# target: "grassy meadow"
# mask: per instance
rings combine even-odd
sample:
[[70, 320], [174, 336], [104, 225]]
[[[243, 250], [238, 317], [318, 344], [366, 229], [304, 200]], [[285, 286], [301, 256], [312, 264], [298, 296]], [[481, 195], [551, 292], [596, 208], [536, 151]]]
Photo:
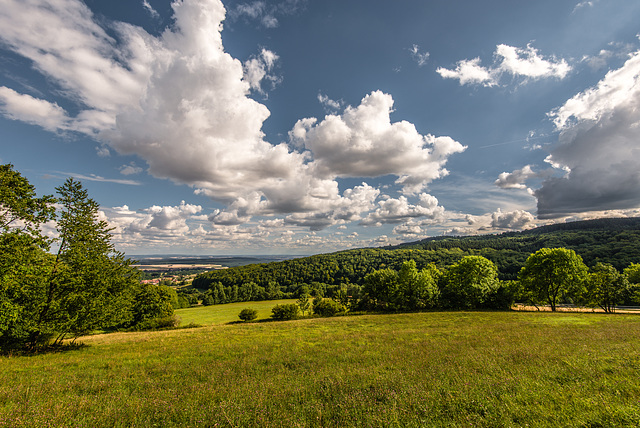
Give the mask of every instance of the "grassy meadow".
[[168, 331], [98, 335], [82, 339], [86, 346], [76, 350], [32, 356], [0, 357], [0, 427], [142, 427], [161, 426], [252, 427], [517, 427], [623, 427], [640, 426], [640, 318], [636, 315], [610, 315], [586, 313], [480, 312], [434, 312], [413, 314], [371, 315], [278, 322], [223, 325]]
[[186, 326], [190, 324], [195, 324], [203, 326], [217, 324], [225, 324], [231, 322], [239, 322], [240, 320], [238, 316], [241, 310], [245, 308], [252, 308], [258, 310], [258, 316], [255, 321], [265, 320], [270, 318], [272, 308], [279, 304], [295, 303], [297, 299], [289, 299], [285, 300], [245, 302], [230, 303], [221, 305], [201, 306], [175, 310], [175, 314], [179, 319], [179, 326]]

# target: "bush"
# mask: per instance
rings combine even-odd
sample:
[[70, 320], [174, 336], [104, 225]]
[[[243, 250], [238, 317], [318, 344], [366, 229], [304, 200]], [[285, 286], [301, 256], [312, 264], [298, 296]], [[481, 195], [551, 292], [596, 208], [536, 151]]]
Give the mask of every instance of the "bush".
[[344, 311], [344, 307], [335, 301], [330, 299], [324, 299], [314, 304], [313, 309], [314, 314], [324, 317], [328, 317], [333, 316], [339, 313]]
[[239, 314], [239, 318], [245, 322], [250, 321], [256, 319], [258, 315], [258, 311], [255, 309], [249, 308], [245, 308], [244, 310], [243, 308]]
[[174, 315], [170, 315], [164, 317], [148, 319], [141, 322], [137, 324], [132, 329], [138, 331], [146, 330], [150, 330], [169, 329], [177, 327], [179, 322], [178, 318]]
[[297, 304], [294, 303], [290, 304], [283, 304], [277, 305], [272, 308], [272, 313], [271, 318], [278, 320], [289, 320], [297, 318], [299, 313], [299, 308]]

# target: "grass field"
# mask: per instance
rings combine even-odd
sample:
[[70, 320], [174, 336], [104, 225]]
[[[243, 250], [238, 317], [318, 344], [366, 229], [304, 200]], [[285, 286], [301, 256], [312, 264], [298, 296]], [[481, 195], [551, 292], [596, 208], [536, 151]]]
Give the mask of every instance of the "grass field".
[[143, 427], [158, 426], [255, 427], [525, 427], [640, 427], [640, 316], [568, 313], [488, 312], [436, 312], [415, 314], [373, 315], [279, 322], [208, 326], [202, 328], [140, 333], [120, 333], [87, 337], [83, 349], [28, 357], [0, 357], [0, 427]]
[[175, 313], [180, 321], [180, 326], [185, 326], [191, 324], [197, 324], [203, 326], [217, 324], [223, 324], [240, 320], [238, 316], [241, 310], [245, 308], [252, 308], [258, 310], [258, 317], [256, 321], [268, 319], [271, 314], [271, 308], [278, 304], [291, 303], [295, 303], [295, 299], [288, 300], [245, 302], [232, 303], [223, 305], [201, 306], [176, 310]]

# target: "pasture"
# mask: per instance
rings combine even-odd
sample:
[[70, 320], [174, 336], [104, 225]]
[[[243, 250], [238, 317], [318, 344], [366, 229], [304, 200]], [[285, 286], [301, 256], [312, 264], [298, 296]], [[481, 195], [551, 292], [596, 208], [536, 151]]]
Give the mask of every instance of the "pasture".
[[220, 305], [204, 306], [199, 306], [175, 310], [175, 314], [179, 319], [179, 326], [186, 326], [190, 324], [195, 324], [203, 326], [210, 325], [227, 324], [225, 323], [240, 321], [238, 315], [243, 308], [252, 308], [258, 310], [258, 317], [255, 321], [265, 320], [270, 318], [271, 312], [271, 308], [279, 304], [295, 303], [296, 299], [285, 299], [287, 300], [265, 301], [239, 302]]
[[32, 356], [0, 357], [0, 427], [137, 427], [160, 426], [255, 427], [512, 427], [640, 426], [640, 316], [623, 314], [499, 312], [433, 312], [425, 313], [306, 319], [297, 321], [222, 325], [167, 331], [99, 335], [83, 338], [85, 346], [76, 350]]

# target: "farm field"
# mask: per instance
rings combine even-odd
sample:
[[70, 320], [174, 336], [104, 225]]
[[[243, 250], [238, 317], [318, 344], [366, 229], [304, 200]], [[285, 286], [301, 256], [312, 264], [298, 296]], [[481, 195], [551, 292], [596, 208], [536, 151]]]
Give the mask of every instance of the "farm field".
[[223, 324], [236, 321], [240, 321], [238, 315], [243, 308], [252, 308], [258, 310], [258, 317], [256, 321], [264, 320], [269, 318], [271, 314], [271, 308], [279, 304], [295, 303], [297, 299], [285, 299], [287, 300], [265, 301], [239, 302], [219, 305], [193, 307], [175, 310], [175, 314], [180, 320], [180, 326], [185, 326], [191, 324], [197, 324], [203, 326], [217, 324]]
[[129, 427], [133, 426], [282, 427], [416, 427], [420, 426], [487, 427], [639, 426], [640, 422], [640, 319], [637, 315], [584, 313], [472, 312], [435, 312], [308, 319], [295, 321], [225, 325], [155, 332], [119, 333], [83, 338], [83, 348], [64, 352], [24, 357], [0, 357], [0, 427]]

